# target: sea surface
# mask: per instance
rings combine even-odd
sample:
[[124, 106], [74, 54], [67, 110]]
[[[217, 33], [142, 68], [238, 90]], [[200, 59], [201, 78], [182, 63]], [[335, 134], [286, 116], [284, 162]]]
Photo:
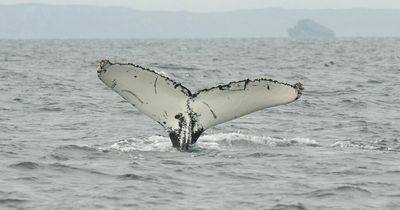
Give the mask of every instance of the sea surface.
[[[0, 209], [230, 209], [400, 209], [400, 38], [354, 38], [330, 40], [249, 39], [153, 40], [0, 40]], [[262, 110], [209, 129], [188, 152], [180, 152], [173, 148], [167, 134], [160, 125], [139, 112], [97, 78], [96, 69], [100, 59], [108, 59], [112, 62], [133, 63], [164, 73], [194, 91], [242, 79], [268, 78], [293, 84], [301, 81], [306, 89], [299, 101], [286, 105]]]

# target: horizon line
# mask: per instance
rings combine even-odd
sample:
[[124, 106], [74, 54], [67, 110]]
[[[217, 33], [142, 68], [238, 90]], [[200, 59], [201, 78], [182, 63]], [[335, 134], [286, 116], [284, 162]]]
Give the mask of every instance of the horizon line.
[[103, 5], [81, 4], [72, 4], [64, 3], [60, 4], [54, 3], [22, 3], [6, 4], [0, 3], [0, 6], [44, 6], [64, 7], [73, 6], [91, 7], [98, 8], [115, 8], [126, 9], [145, 12], [174, 12], [195, 13], [199, 13], [203, 14], [210, 13], [225, 13], [242, 11], [263, 10], [286, 10], [290, 11], [301, 10], [379, 10], [396, 11], [400, 10], [400, 8], [378, 8], [362, 7], [340, 8], [294, 8], [272, 7], [253, 8], [233, 9], [222, 10], [210, 11], [204, 11], [182, 10], [177, 10], [169, 9], [165, 10], [155, 9], [140, 9], [127, 6], [115, 5]]

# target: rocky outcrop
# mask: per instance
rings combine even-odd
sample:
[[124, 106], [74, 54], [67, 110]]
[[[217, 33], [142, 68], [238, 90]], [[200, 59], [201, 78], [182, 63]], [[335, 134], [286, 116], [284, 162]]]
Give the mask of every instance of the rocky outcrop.
[[291, 38], [302, 39], [307, 39], [320, 38], [324, 39], [329, 38], [334, 38], [336, 33], [332, 30], [322, 25], [317, 23], [314, 21], [310, 19], [304, 19], [299, 21], [298, 21], [296, 25], [292, 28], [288, 28], [288, 33]]

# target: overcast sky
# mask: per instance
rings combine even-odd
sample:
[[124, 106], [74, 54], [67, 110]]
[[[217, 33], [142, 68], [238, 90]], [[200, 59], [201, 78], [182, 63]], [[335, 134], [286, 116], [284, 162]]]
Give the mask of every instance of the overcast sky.
[[241, 9], [248, 9], [261, 8], [276, 7], [292, 9], [296, 8], [307, 9], [313, 9], [330, 8], [334, 9], [343, 8], [375, 8], [400, 9], [400, 0], [0, 0], [0, 4], [34, 3], [55, 4], [79, 4], [105, 6], [121, 6], [144, 10], [181, 10], [202, 12], [219, 11], [225, 11]]

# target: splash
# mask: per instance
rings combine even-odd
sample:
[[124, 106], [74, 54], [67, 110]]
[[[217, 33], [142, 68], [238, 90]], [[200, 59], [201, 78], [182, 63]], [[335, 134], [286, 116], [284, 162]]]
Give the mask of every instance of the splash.
[[400, 147], [393, 147], [389, 146], [383, 142], [381, 141], [367, 142], [355, 141], [349, 140], [346, 140], [342, 141], [338, 141], [332, 144], [331, 147], [346, 148], [355, 148], [365, 150], [369, 150], [388, 151], [400, 151]]
[[[289, 139], [264, 136], [258, 136], [235, 133], [216, 133], [218, 134], [202, 135], [197, 143], [192, 146], [192, 151], [205, 150], [224, 150], [246, 148], [258, 148], [259, 146], [274, 147], [305, 146], [317, 147], [321, 145], [317, 141], [307, 138], [302, 138], [298, 137]], [[168, 137], [158, 136], [152, 136], [143, 139], [132, 137], [134, 138], [121, 140], [112, 144], [109, 148], [123, 152], [144, 151], [176, 152], [177, 150], [173, 148]]]
[[124, 152], [141, 151], [160, 151], [164, 152], [171, 151], [175, 151], [175, 150], [171, 145], [171, 143], [168, 137], [158, 136], [150, 136], [150, 137], [146, 139], [142, 139], [136, 138], [134, 137], [130, 139], [126, 139], [119, 141], [115, 143], [110, 146], [110, 149], [112, 149]]
[[200, 138], [198, 144], [200, 146], [206, 145], [214, 147], [223, 146], [221, 147], [226, 147], [249, 146], [256, 146], [263, 145], [273, 147], [298, 146], [298, 145], [303, 146], [320, 146], [318, 142], [312, 139], [306, 138], [297, 137], [289, 139], [276, 137], [247, 135], [239, 133], [218, 133], [220, 134], [205, 135]]

